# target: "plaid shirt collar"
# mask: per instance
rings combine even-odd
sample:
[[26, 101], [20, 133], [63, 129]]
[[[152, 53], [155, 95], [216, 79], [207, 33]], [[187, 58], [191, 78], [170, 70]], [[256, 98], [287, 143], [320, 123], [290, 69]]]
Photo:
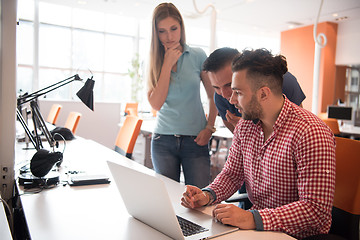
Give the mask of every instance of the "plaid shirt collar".
[[283, 93], [284, 101], [283, 106], [281, 111], [273, 127], [274, 133], [275, 133], [280, 129], [281, 129], [283, 125], [286, 121], [289, 115], [291, 115], [290, 112], [294, 110], [293, 109], [290, 100], [288, 100], [286, 96]]

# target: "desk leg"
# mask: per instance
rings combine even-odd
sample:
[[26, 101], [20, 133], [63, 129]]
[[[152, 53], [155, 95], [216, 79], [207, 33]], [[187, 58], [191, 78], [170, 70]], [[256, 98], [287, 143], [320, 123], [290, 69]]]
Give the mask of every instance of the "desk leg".
[[[211, 161], [211, 180], [213, 180], [222, 169], [227, 159], [229, 153], [229, 149], [232, 143], [232, 140], [230, 139], [218, 137], [215, 137], [212, 139], [214, 143], [212, 145], [216, 144], [216, 147], [214, 151], [210, 151], [211, 153], [210, 159]], [[211, 148], [211, 145], [210, 150], [215, 148]]]
[[145, 141], [145, 154], [144, 165], [147, 167], [152, 169], [153, 167], [151, 156], [151, 140], [152, 134], [147, 134], [145, 135], [144, 133]]
[[228, 158], [229, 150], [232, 144], [232, 140], [228, 139], [224, 140], [226, 141], [226, 149], [227, 147], [226, 160]]
[[14, 221], [13, 225], [13, 229], [14, 239], [31, 239], [23, 209], [19, 193], [17, 187], [14, 187], [13, 207], [14, 208], [13, 215], [13, 221]]

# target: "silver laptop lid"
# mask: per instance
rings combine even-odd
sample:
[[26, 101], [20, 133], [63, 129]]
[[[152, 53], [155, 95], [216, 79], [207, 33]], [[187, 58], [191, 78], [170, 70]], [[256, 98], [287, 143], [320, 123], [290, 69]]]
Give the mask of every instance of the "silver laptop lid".
[[[117, 187], [128, 211], [133, 217], [154, 228], [168, 236], [174, 239], [185, 239], [176, 217], [175, 212], [164, 182], [159, 178], [155, 172], [150, 170], [146, 173], [109, 161], [108, 165], [112, 174]], [[211, 238], [232, 232], [237, 231], [237, 227], [230, 226], [215, 222], [212, 216], [193, 210], [182, 207], [181, 211], [177, 212], [179, 216], [184, 218], [205, 228], [206, 230], [196, 234], [185, 237], [186, 240], [205, 239]], [[180, 206], [180, 198], [179, 205]]]
[[154, 175], [152, 176], [115, 163], [108, 161], [108, 165], [121, 196], [130, 215], [146, 224], [175, 239], [184, 239], [181, 229], [179, 225], [172, 205], [164, 183], [158, 178]]

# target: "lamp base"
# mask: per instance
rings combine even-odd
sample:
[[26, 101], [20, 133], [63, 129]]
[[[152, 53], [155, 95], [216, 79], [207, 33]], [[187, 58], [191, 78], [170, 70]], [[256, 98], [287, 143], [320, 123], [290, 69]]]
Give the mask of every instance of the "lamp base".
[[49, 186], [56, 185], [59, 183], [60, 179], [60, 174], [57, 172], [51, 171], [45, 176], [40, 178], [35, 176], [30, 173], [32, 172], [26, 172], [20, 173], [19, 178], [18, 176], [19, 185], [20, 185], [27, 189], [31, 188], [40, 187], [44, 187]]

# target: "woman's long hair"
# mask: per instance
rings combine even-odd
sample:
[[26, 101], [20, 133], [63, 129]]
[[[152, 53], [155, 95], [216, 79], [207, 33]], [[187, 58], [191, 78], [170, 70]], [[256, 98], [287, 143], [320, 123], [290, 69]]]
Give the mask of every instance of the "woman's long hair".
[[168, 17], [172, 17], [179, 22], [181, 30], [181, 34], [180, 43], [183, 47], [186, 41], [185, 38], [185, 31], [184, 26], [183, 19], [178, 9], [171, 3], [160, 3], [154, 10], [152, 20], [152, 34], [150, 52], [149, 67], [148, 86], [148, 90], [153, 89], [157, 84], [160, 74], [161, 68], [163, 63], [165, 50], [160, 41], [158, 36], [157, 25], [160, 21]]

